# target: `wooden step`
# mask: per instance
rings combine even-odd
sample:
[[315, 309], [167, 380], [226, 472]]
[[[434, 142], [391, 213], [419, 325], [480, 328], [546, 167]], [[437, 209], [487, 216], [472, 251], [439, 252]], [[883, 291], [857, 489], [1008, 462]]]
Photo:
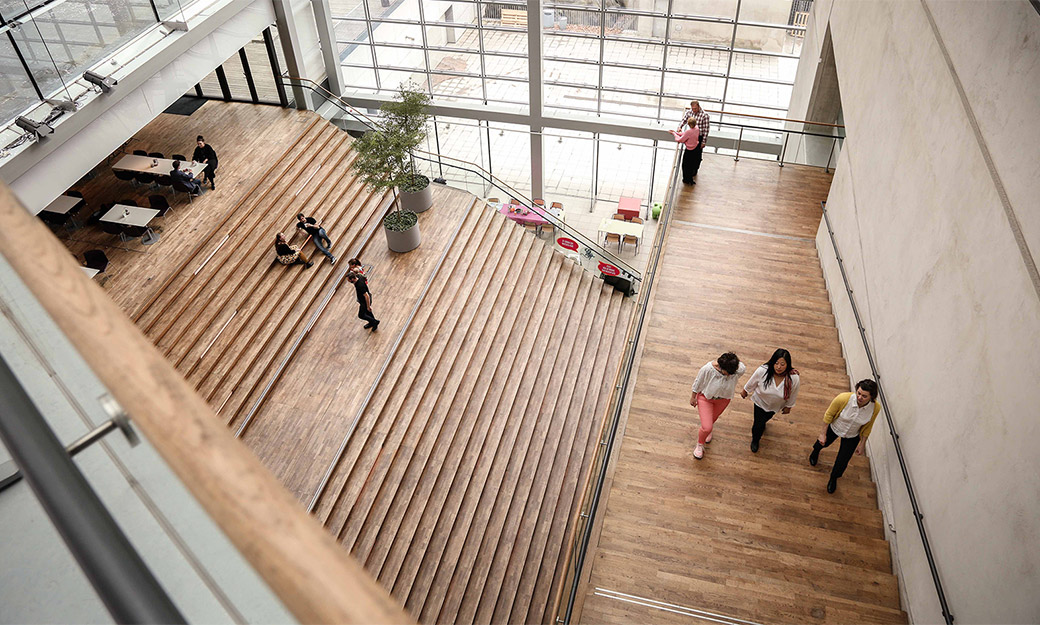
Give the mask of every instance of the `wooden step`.
[[[473, 254], [460, 254], [459, 263], [453, 266], [446, 282], [444, 292], [452, 295], [437, 299], [428, 317], [419, 325], [413, 324], [415, 330], [409, 329], [413, 344], [404, 359], [405, 367], [397, 377], [383, 377], [378, 384], [388, 391], [380, 395], [380, 402], [370, 404], [362, 421], [373, 425], [366, 431], [359, 428], [360, 437], [354, 437], [344, 459], [349, 470], [340, 492], [335, 495], [335, 504], [325, 524], [334, 535], [340, 537], [358, 498], [363, 491], [369, 473], [378, 462], [388, 438], [401, 430], [397, 427], [409, 389], [414, 386], [425, 387], [421, 373], [430, 374], [429, 368], [424, 367], [428, 358], [434, 361], [444, 348], [448, 338], [435, 332], [449, 314], [455, 302], [464, 302], [473, 283], [465, 278], [479, 267]], [[491, 220], [479, 216], [475, 224], [475, 237], [469, 240], [478, 248], [491, 243], [499, 232], [490, 228]]]
[[[470, 287], [456, 302], [446, 319], [448, 326], [437, 329], [435, 337], [445, 337], [443, 349], [425, 363], [424, 371], [420, 373], [419, 384], [412, 385], [398, 415], [399, 428], [388, 437], [378, 464], [370, 472], [364, 491], [352, 507], [346, 526], [340, 535], [341, 540], [361, 562], [367, 563], [373, 543], [414, 453], [423, 457], [430, 452], [428, 444], [434, 439], [423, 435], [437, 433], [446, 415], [434, 409], [439, 396], [452, 393], [452, 384], [462, 381], [450, 374], [463, 372], [456, 365], [466, 366], [472, 354], [463, 351], [474, 346], [474, 341], [468, 340], [471, 323], [482, 324], [493, 303], [485, 298], [492, 275], [500, 268], [502, 258], [510, 253], [508, 246], [516, 232], [501, 223], [493, 223], [494, 239], [480, 263], [474, 263], [466, 279]], [[409, 483], [406, 488], [415, 487]]]
[[518, 343], [527, 320], [519, 315], [535, 272], [523, 270], [549, 249], [544, 246], [520, 237], [516, 243], [517, 256], [511, 270], [522, 269], [516, 277], [515, 288], [499, 289], [494, 316], [482, 336], [475, 360], [480, 363], [479, 369], [469, 369], [464, 386], [453, 396], [451, 405], [444, 408], [448, 415], [469, 415], [455, 420], [454, 429], [449, 431], [450, 440], [438, 446], [440, 453], [426, 462], [418, 480], [419, 488], [406, 502], [407, 508], [389, 516], [399, 519], [400, 525], [392, 536], [382, 531], [377, 547], [380, 551], [388, 549], [377, 578], [385, 584], [392, 582], [393, 595], [407, 598], [430, 537], [434, 522], [443, 508], [447, 491], [456, 473], [471, 469], [473, 437], [485, 423], [479, 421], [483, 404], [487, 400], [496, 372], [501, 371], [508, 375], [513, 365], [512, 360], [502, 361], [508, 345]]
[[448, 494], [445, 507], [438, 520], [426, 553], [406, 603], [407, 608], [424, 622], [443, 621], [439, 615], [456, 572], [468, 570], [470, 563], [460, 563], [470, 528], [476, 523], [486, 523], [487, 508], [479, 506], [482, 493], [497, 479], [491, 474], [495, 460], [513, 445], [520, 423], [520, 419], [510, 418], [515, 408], [526, 402], [535, 386], [537, 362], [546, 349], [545, 338], [553, 326], [567, 287], [564, 270], [564, 258], [552, 253], [544, 273], [543, 288], [527, 301], [534, 303], [530, 317], [534, 322], [528, 325], [514, 359], [515, 367], [513, 382], [497, 393], [497, 400], [483, 404], [491, 413], [488, 433], [482, 440], [470, 475], [458, 474]]

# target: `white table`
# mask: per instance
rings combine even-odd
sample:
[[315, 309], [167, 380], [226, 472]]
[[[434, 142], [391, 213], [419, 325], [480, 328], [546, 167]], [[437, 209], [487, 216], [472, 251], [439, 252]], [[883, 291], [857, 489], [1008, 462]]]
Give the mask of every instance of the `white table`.
[[608, 218], [601, 220], [599, 227], [599, 233], [606, 233], [631, 236], [641, 239], [643, 234], [644, 224], [636, 223]]
[[98, 274], [99, 270], [83, 266], [79, 268], [86, 274], [88, 278], [92, 278]]
[[[101, 221], [129, 226], [145, 227], [159, 212], [159, 210], [147, 208], [126, 205], [116, 204], [99, 219]], [[129, 215], [124, 215], [124, 211], [129, 211]]]
[[[173, 168], [173, 159], [154, 159], [150, 157], [130, 154], [122, 157], [111, 167], [115, 170], [131, 171], [138, 173], [146, 173], [158, 175], [169, 175]], [[192, 162], [181, 162], [181, 170], [195, 177], [200, 175], [208, 167], [207, 163]], [[153, 166], [153, 161], [158, 165]]]
[[65, 195], [61, 195], [45, 207], [39, 211], [55, 214], [67, 214], [77, 205], [84, 200], [81, 198]]

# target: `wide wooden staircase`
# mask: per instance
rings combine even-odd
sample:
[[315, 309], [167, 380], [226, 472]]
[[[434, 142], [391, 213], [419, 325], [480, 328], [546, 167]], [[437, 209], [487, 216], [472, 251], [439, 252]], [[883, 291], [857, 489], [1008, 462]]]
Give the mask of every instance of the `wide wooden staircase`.
[[[545, 613], [554, 587], [564, 576], [561, 549], [573, 526], [583, 486], [599, 441], [627, 335], [634, 303], [478, 200], [472, 201], [431, 282], [433, 290], [421, 299], [380, 375], [369, 381], [370, 391], [314, 505], [317, 517], [415, 617], [425, 622], [539, 622], [551, 618]], [[334, 251], [344, 260], [366, 248], [392, 198], [364, 187], [350, 168], [353, 157], [349, 135], [316, 117], [306, 130], [131, 316], [136, 323], [234, 431], [241, 432], [315, 315], [324, 306], [346, 267], [331, 264], [310, 245], [314, 268], [276, 264], [272, 243], [276, 232], [293, 233], [297, 244], [304, 240], [294, 227], [297, 212], [318, 216], [334, 236]]]
[[365, 409], [337, 462], [315, 510], [319, 519], [409, 611], [424, 622], [541, 622], [552, 585], [562, 577], [560, 550], [575, 515], [579, 488], [595, 450], [625, 341], [633, 303], [498, 214], [488, 210], [470, 213], [445, 262], [438, 296], [420, 309], [404, 336], [400, 349], [377, 384]]
[[273, 247], [275, 233], [284, 232], [296, 245], [306, 242], [303, 233], [294, 227], [297, 212], [318, 216], [329, 232], [336, 232], [335, 250], [344, 260], [370, 237], [391, 199], [387, 194], [372, 193], [353, 175], [351, 137], [315, 116], [309, 127], [227, 214], [222, 223], [198, 244], [195, 250], [133, 315], [133, 320], [231, 426], [238, 427], [277, 372], [277, 367], [323, 300], [342, 265], [333, 266], [310, 244], [303, 248], [316, 265], [309, 270], [300, 265], [285, 267], [276, 262]]

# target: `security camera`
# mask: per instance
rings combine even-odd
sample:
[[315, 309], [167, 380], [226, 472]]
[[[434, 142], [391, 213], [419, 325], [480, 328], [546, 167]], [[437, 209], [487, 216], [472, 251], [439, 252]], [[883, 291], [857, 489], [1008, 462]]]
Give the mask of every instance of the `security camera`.
[[20, 116], [15, 121], [16, 125], [34, 135], [37, 140], [40, 140], [44, 138], [48, 135], [54, 132], [53, 128], [45, 123], [35, 121], [24, 116]]
[[84, 79], [96, 86], [104, 93], [110, 92], [119, 82], [115, 79], [110, 77], [102, 76], [94, 72], [88, 70], [83, 75]]

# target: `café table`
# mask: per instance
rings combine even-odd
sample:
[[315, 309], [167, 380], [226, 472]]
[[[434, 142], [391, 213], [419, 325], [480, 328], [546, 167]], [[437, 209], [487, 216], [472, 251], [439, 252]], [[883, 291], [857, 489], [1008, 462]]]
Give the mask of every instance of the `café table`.
[[[530, 207], [504, 203], [500, 205], [499, 212], [503, 215], [512, 220], [519, 223], [540, 226], [552, 223], [543, 215], [548, 214], [559, 220], [564, 219], [564, 212], [559, 209], [540, 207], [538, 206]], [[514, 210], [519, 210], [519, 212], [514, 212]]]
[[[100, 221], [134, 227], [146, 227], [151, 220], [159, 214], [159, 210], [128, 205], [116, 204], [100, 218]], [[149, 229], [148, 233], [142, 238], [142, 244], [149, 245], [156, 242], [161, 238], [159, 234]]]
[[[158, 175], [168, 175], [173, 169], [173, 159], [160, 159], [144, 156], [129, 154], [123, 156], [112, 166], [113, 170], [131, 171], [137, 173], [146, 173]], [[182, 162], [181, 170], [195, 177], [199, 176], [208, 167], [208, 163], [198, 163], [193, 162]]]
[[38, 212], [44, 212], [61, 215], [66, 215], [80, 203], [84, 199], [77, 197], [65, 195], [59, 196], [49, 204]]
[[631, 197], [621, 197], [618, 202], [617, 213], [624, 215], [628, 219], [640, 217], [640, 199]]
[[627, 236], [635, 237], [637, 241], [641, 241], [643, 234], [644, 224], [629, 222], [611, 218], [605, 218], [600, 222], [598, 230], [600, 235], [607, 234], [616, 234], [622, 237]]

